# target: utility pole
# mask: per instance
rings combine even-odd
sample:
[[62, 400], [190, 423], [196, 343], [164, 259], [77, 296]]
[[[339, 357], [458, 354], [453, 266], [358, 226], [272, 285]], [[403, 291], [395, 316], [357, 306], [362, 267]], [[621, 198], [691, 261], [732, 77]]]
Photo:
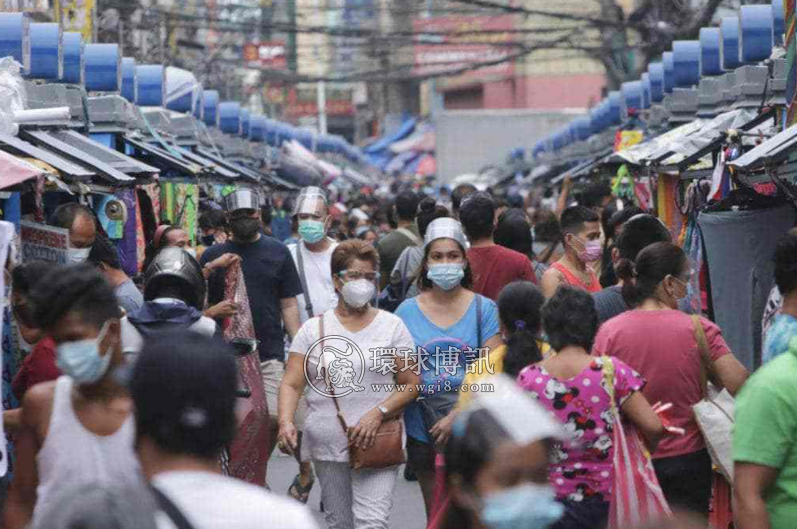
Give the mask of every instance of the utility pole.
[[297, 33], [295, 30], [297, 23], [297, 11], [296, 0], [287, 0], [289, 29], [287, 37], [287, 62], [289, 70], [296, 73], [298, 69], [297, 46]]
[[325, 81], [319, 81], [317, 84], [317, 91], [318, 121], [318, 128], [319, 134], [327, 134], [328, 129], [327, 126], [326, 97]]

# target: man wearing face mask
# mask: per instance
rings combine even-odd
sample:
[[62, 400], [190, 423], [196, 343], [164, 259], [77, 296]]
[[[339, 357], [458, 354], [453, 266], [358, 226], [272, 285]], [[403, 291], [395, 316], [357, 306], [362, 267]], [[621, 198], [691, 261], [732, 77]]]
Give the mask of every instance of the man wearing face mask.
[[[302, 190], [295, 202], [292, 217], [298, 222], [299, 242], [288, 246], [299, 273], [304, 293], [298, 297], [299, 316], [302, 324], [312, 317], [317, 316], [336, 306], [338, 299], [331, 273], [331, 263], [332, 255], [338, 243], [326, 236], [331, 220], [325, 193], [319, 187], [307, 187]], [[299, 501], [306, 502], [314, 483], [312, 467], [309, 462], [300, 463], [300, 475], [296, 476], [289, 490], [289, 494]], [[302, 430], [306, 408], [304, 397], [300, 401], [296, 421], [297, 427]]]
[[127, 314], [131, 314], [139, 310], [144, 302], [143, 296], [132, 280], [122, 269], [117, 249], [107, 238], [100, 236], [96, 240], [91, 249], [88, 260], [90, 264], [94, 265], [106, 278], [109, 283], [114, 289], [120, 306]]
[[99, 272], [87, 265], [76, 265], [51, 271], [35, 288], [31, 297], [37, 322], [52, 338], [56, 344], [57, 364], [65, 376], [30, 388], [23, 399], [21, 428], [17, 439], [15, 472], [4, 514], [3, 528], [20, 529], [44, 516], [52, 509], [56, 493], [65, 488], [124, 483], [139, 476], [140, 468], [133, 451], [134, 436], [133, 405], [124, 388], [115, 381], [112, 371], [123, 363], [120, 336], [120, 311], [113, 289]]
[[602, 246], [600, 240], [600, 227], [598, 214], [592, 210], [583, 206], [572, 206], [563, 212], [560, 220], [560, 224], [565, 250], [564, 256], [550, 267], [543, 275], [541, 285], [543, 293], [547, 298], [551, 298], [561, 284], [566, 284], [585, 290], [590, 293], [595, 293], [601, 290], [601, 285], [597, 276], [590, 266], [602, 257]]
[[[297, 296], [303, 293], [296, 267], [287, 246], [261, 233], [260, 210], [261, 201], [257, 192], [249, 189], [239, 189], [225, 197], [224, 208], [228, 215], [233, 237], [231, 241], [208, 248], [201, 257], [201, 264], [205, 266], [227, 253], [239, 256], [241, 260], [241, 267], [246, 285], [256, 337], [259, 341], [259, 353], [269, 412], [273, 418], [271, 424], [274, 429], [270, 438], [276, 439], [277, 394], [284, 372], [284, 333], [292, 340], [298, 330], [300, 323]], [[209, 304], [217, 303], [224, 299], [225, 272], [220, 268], [211, 274], [208, 282]]]
[[54, 212], [50, 219], [50, 225], [69, 230], [70, 246], [68, 250], [68, 258], [70, 263], [75, 264], [83, 263], [87, 261], [91, 248], [95, 241], [97, 232], [96, 219], [93, 212], [87, 207], [78, 203], [70, 202], [59, 206]]

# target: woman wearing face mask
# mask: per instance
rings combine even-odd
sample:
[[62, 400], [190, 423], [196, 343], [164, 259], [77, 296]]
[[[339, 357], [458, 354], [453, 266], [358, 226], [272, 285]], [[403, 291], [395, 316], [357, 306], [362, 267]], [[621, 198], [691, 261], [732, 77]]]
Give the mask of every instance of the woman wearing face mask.
[[[412, 387], [420, 381], [412, 363], [413, 339], [399, 317], [373, 307], [370, 302], [375, 298], [378, 281], [379, 257], [375, 249], [363, 241], [351, 240], [339, 244], [332, 255], [331, 271], [339, 299], [337, 306], [318, 317], [311, 318], [301, 327], [292, 343], [279, 394], [279, 427], [278, 446], [283, 452], [291, 454], [297, 449], [298, 435], [294, 420], [299, 400], [309, 379], [312, 385], [306, 397], [308, 409], [303, 430], [301, 454], [302, 461], [312, 461], [321, 486], [327, 525], [330, 529], [387, 528], [393, 501], [393, 491], [399, 467], [354, 470], [349, 467], [348, 443], [367, 448], [373, 445], [377, 431], [383, 421], [400, 416], [405, 406], [417, 397], [417, 392], [390, 390], [394, 383]], [[342, 415], [349, 428], [348, 439], [338, 418], [335, 401], [330, 395], [335, 395]], [[324, 342], [319, 343], [323, 329]]]
[[[630, 422], [646, 438], [649, 448], [654, 449], [663, 432], [663, 424], [640, 391], [645, 382], [638, 374], [618, 359], [591, 358], [589, 354], [598, 326], [598, 319], [592, 296], [581, 290], [566, 286], [558, 289], [542, 310], [543, 326], [552, 346], [557, 353], [538, 364], [527, 367], [520, 372], [517, 382], [562, 422], [573, 437], [573, 442], [558, 445], [556, 462], [551, 467], [550, 480], [556, 491], [557, 498], [565, 507], [565, 514], [555, 529], [590, 529], [603, 526], [607, 519], [612, 496], [614, 448], [612, 431], [618, 420], [613, 410], [618, 409], [622, 418]], [[606, 387], [606, 368], [614, 370], [614, 402]]]
[[[672, 426], [685, 429], [685, 436], [669, 436], [662, 441], [653, 456], [658, 479], [670, 506], [685, 508], [704, 515], [708, 513], [712, 474], [711, 461], [691, 407], [702, 399], [701, 378], [701, 356], [696, 338], [694, 321], [690, 316], [678, 310], [678, 300], [686, 296], [691, 273], [690, 264], [682, 249], [670, 243], [660, 242], [647, 247], [639, 253], [635, 265], [629, 261], [617, 264], [617, 274], [624, 281], [623, 294], [626, 302], [634, 308], [604, 323], [598, 333], [593, 351], [594, 355], [610, 355], [621, 360], [645, 377], [647, 384], [642, 392], [649, 402], [671, 402], [673, 406], [668, 415]], [[747, 378], [748, 372], [731, 353], [718, 327], [706, 318], [699, 318], [709, 345], [711, 361], [709, 377], [714, 384], [735, 394]]]
[[[488, 355], [503, 343], [499, 330], [497, 308], [494, 302], [469, 290], [472, 283], [472, 274], [466, 258], [466, 240], [460, 223], [450, 218], [439, 218], [429, 224], [424, 241], [424, 255], [417, 279], [420, 295], [403, 302], [395, 312], [410, 329], [422, 361], [421, 377], [428, 390], [423, 407], [418, 403], [410, 404], [406, 412], [408, 463], [417, 475], [424, 498], [427, 516], [432, 515], [435, 486], [436, 447], [441, 450], [448, 441], [456, 412], [454, 408], [465, 373], [464, 363], [476, 361], [477, 357]], [[453, 357], [445, 352], [452, 350], [466, 353]], [[487, 352], [478, 355], [477, 348]]]
[[553, 441], [565, 441], [569, 436], [563, 427], [507, 376], [501, 375], [492, 378], [493, 391], [475, 394], [473, 402], [458, 416], [446, 453], [446, 475], [451, 501], [440, 522], [436, 521], [430, 526], [435, 529], [545, 529], [560, 518], [564, 509], [555, 499], [555, 493], [548, 480], [550, 461], [553, 455]]

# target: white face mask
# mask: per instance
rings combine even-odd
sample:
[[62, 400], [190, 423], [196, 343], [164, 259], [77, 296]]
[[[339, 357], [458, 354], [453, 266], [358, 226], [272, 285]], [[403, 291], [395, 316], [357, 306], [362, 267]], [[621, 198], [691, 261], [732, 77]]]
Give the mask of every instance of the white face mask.
[[354, 308], [360, 308], [364, 306], [374, 298], [376, 286], [372, 282], [365, 279], [359, 279], [345, 283], [341, 291], [344, 301], [350, 306]]
[[73, 248], [69, 247], [67, 253], [69, 264], [79, 264], [84, 263], [87, 261], [91, 248]]

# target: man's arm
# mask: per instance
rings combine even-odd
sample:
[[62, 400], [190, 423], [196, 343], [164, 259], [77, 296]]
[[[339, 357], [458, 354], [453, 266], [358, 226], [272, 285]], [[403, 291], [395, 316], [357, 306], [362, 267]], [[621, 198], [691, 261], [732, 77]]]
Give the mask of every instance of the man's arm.
[[734, 502], [733, 507], [737, 529], [771, 529], [769, 516], [764, 499], [764, 493], [774, 482], [779, 472], [776, 468], [750, 463], [736, 462], [734, 470]]
[[293, 340], [300, 327], [300, 317], [298, 307], [298, 302], [296, 297], [290, 297], [281, 299], [281, 309], [284, 327], [290, 339]]
[[35, 386], [26, 393], [23, 402], [20, 428], [15, 444], [16, 456], [13, 480], [10, 487], [3, 517], [3, 526], [7, 529], [23, 529], [31, 522], [37, 498], [36, 492], [39, 480], [36, 458], [40, 448], [37, 430], [38, 422], [42, 416], [40, 412], [42, 399], [51, 397], [44, 388]]

